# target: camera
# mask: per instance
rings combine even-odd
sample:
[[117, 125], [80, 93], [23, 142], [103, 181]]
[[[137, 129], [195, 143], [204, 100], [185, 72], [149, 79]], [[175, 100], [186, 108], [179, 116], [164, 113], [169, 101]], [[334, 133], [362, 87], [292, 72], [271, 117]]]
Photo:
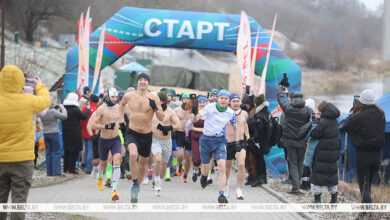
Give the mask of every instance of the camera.
[[34, 78], [25, 78], [25, 86], [28, 86], [35, 87], [35, 82]]
[[285, 71], [283, 74], [283, 79], [280, 81], [279, 86], [280, 84], [283, 88], [283, 90], [284, 90], [291, 85], [289, 83], [288, 81], [287, 74]]
[[196, 100], [196, 94], [190, 94], [190, 99], [194, 100], [195, 98]]
[[312, 120], [315, 120], [316, 118], [316, 113], [313, 112], [311, 115]]
[[54, 109], [59, 110], [60, 109], [59, 105], [55, 105], [54, 108]]
[[360, 97], [359, 95], [355, 95], [354, 97], [353, 104], [353, 109], [355, 106], [359, 101]]

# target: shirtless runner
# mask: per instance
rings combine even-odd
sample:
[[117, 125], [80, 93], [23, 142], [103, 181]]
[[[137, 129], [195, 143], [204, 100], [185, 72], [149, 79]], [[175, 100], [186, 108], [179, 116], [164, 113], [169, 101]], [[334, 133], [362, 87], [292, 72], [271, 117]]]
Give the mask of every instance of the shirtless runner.
[[176, 114], [173, 110], [168, 107], [168, 98], [166, 92], [159, 92], [158, 95], [162, 104], [161, 105], [165, 116], [163, 121], [158, 120], [156, 116], [153, 117], [152, 126], [153, 130], [153, 134], [152, 151], [154, 158], [154, 165], [155, 185], [154, 189], [157, 196], [160, 196], [162, 188], [162, 183], [161, 179], [165, 176], [166, 169], [172, 150], [171, 131], [180, 128], [180, 121]]
[[121, 142], [119, 134], [120, 123], [123, 123], [123, 118], [119, 111], [119, 105], [116, 104], [118, 96], [118, 91], [114, 88], [110, 88], [109, 90], [104, 104], [99, 107], [90, 120], [91, 128], [95, 130], [101, 130], [98, 149], [99, 151], [100, 165], [98, 171], [97, 185], [100, 191], [104, 190], [103, 179], [103, 172], [107, 166], [107, 160], [109, 152], [111, 151], [113, 159], [114, 168], [113, 177], [113, 185], [111, 195], [112, 202], [119, 200], [119, 196], [117, 192], [117, 186], [119, 182], [120, 177], [121, 151]]
[[133, 185], [130, 190], [131, 194], [131, 203], [137, 203], [140, 186], [139, 181], [141, 181], [146, 173], [149, 157], [151, 152], [152, 138], [152, 120], [155, 113], [158, 120], [163, 121], [164, 119], [164, 113], [161, 107], [161, 104], [158, 96], [148, 91], [148, 86], [150, 82], [150, 78], [148, 74], [142, 73], [137, 76], [137, 90], [134, 92], [126, 93], [124, 96], [120, 106], [121, 114], [123, 117], [125, 110], [128, 114], [130, 123], [125, 138], [126, 142], [126, 146], [128, 146], [130, 157], [129, 163], [133, 178]]
[[[248, 115], [246, 111], [241, 110], [240, 106], [241, 102], [240, 96], [236, 93], [232, 93], [230, 96], [230, 107], [235, 113], [237, 120], [236, 125], [237, 129], [235, 134], [232, 124], [229, 122], [226, 127], [226, 138], [228, 142], [226, 148], [227, 152], [226, 171], [226, 177], [227, 183], [226, 192], [227, 198], [229, 195], [229, 182], [228, 182], [234, 158], [237, 160], [238, 166], [237, 180], [236, 199], [240, 200], [244, 199], [241, 188], [243, 184], [245, 176], [245, 169], [246, 147], [246, 142], [244, 136], [248, 139], [249, 137], [249, 133], [247, 121]], [[236, 140], [237, 134], [239, 139], [239, 145], [236, 144]]]
[[188, 183], [188, 173], [191, 167], [191, 161], [192, 153], [191, 149], [190, 140], [188, 136], [186, 139], [185, 128], [186, 124], [190, 116], [190, 111], [186, 110], [186, 105], [190, 99], [190, 94], [186, 92], [185, 91], [182, 95], [182, 106], [177, 108], [174, 110], [178, 117], [181, 125], [179, 129], [176, 130], [177, 157], [179, 166], [177, 171], [177, 175], [180, 176], [183, 174], [182, 163], [185, 157], [186, 162], [185, 163], [185, 168], [183, 177], [183, 181], [184, 183]]

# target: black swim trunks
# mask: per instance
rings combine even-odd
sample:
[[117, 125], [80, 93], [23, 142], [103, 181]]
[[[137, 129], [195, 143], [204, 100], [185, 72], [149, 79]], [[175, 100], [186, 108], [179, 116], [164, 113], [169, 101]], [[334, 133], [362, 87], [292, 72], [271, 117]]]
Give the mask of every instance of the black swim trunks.
[[129, 128], [128, 127], [125, 138], [126, 142], [126, 146], [127, 146], [132, 143], [134, 143], [137, 147], [138, 154], [143, 157], [149, 157], [151, 152], [152, 140], [152, 132], [145, 134], [141, 134]]
[[246, 145], [245, 140], [240, 140], [238, 145], [237, 146], [235, 142], [231, 142], [227, 143], [226, 147], [227, 155], [227, 160], [231, 160], [235, 159], [235, 155], [238, 151], [239, 152], [244, 149], [245, 151], [246, 149]]

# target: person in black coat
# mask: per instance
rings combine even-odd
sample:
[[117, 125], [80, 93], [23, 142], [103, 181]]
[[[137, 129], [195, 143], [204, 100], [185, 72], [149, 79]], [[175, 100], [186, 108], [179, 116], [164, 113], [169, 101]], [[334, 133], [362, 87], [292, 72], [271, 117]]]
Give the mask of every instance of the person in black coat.
[[69, 93], [67, 97], [64, 101], [64, 107], [66, 108], [68, 116], [66, 120], [62, 120], [62, 133], [64, 148], [64, 173], [73, 174], [78, 174], [76, 171], [76, 164], [78, 157], [79, 152], [81, 151], [83, 146], [82, 139], [81, 120], [86, 120], [91, 112], [88, 106], [87, 110], [84, 114], [79, 110], [78, 95], [75, 93]]
[[287, 158], [289, 162], [289, 176], [291, 177], [292, 189], [287, 193], [296, 194], [303, 194], [300, 190], [300, 178], [302, 177], [303, 167], [303, 163], [306, 150], [306, 144], [302, 139], [298, 137], [298, 132], [301, 127], [310, 121], [311, 113], [314, 111], [309, 107], [305, 106], [305, 102], [303, 99], [303, 94], [298, 92], [292, 93], [291, 92], [288, 102], [285, 97], [285, 93], [288, 93], [288, 89], [284, 90], [282, 86], [279, 86], [277, 94], [278, 103], [283, 110], [285, 117], [283, 124], [283, 134], [282, 132], [283, 143], [287, 151]]
[[[267, 184], [266, 164], [263, 156], [269, 153], [271, 147], [269, 142], [269, 138], [267, 138], [265, 127], [267, 122], [271, 116], [270, 112], [268, 110], [269, 103], [265, 99], [264, 95], [260, 94], [254, 98], [255, 107], [255, 114], [253, 118], [248, 118], [248, 126], [251, 139], [248, 140], [248, 150], [252, 153], [255, 160], [256, 166], [256, 174], [251, 184], [251, 187], [255, 187], [260, 186], [263, 184]], [[255, 146], [256, 143], [259, 147]]]
[[362, 203], [372, 203], [371, 192], [371, 183], [379, 170], [382, 160], [383, 150], [385, 139], [385, 123], [386, 125], [385, 115], [382, 109], [375, 104], [375, 95], [373, 91], [368, 89], [361, 93], [359, 101], [352, 110], [352, 114], [346, 119], [342, 128], [346, 132], [353, 135], [353, 144], [356, 149], [355, 162], [358, 182], [362, 199]]
[[330, 203], [337, 203], [338, 168], [337, 162], [338, 160], [340, 146], [339, 139], [339, 131], [337, 118], [340, 116], [340, 111], [331, 103], [324, 101], [319, 104], [318, 109], [321, 114], [319, 123], [313, 130], [310, 136], [314, 139], [319, 140], [319, 142], [314, 153], [312, 167], [312, 172], [310, 177], [310, 181], [313, 185], [312, 190], [315, 199], [315, 203], [321, 203], [322, 186], [327, 186], [328, 190], [331, 195], [331, 199]]

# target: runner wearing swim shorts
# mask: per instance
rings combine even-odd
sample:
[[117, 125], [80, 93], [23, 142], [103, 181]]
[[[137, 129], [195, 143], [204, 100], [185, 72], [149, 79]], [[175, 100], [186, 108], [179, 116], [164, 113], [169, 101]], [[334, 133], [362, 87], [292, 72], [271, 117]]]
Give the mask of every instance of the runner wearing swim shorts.
[[130, 203], [137, 203], [140, 187], [139, 180], [141, 182], [147, 170], [147, 166], [151, 150], [152, 138], [152, 119], [155, 114], [158, 120], [163, 121], [164, 119], [164, 113], [162, 110], [160, 101], [158, 96], [148, 91], [148, 86], [150, 82], [150, 76], [145, 73], [140, 73], [137, 78], [137, 91], [126, 93], [122, 99], [120, 111], [122, 116], [127, 112], [130, 122], [125, 139], [130, 153], [130, 167], [133, 178], [133, 185], [130, 189], [131, 197]]

